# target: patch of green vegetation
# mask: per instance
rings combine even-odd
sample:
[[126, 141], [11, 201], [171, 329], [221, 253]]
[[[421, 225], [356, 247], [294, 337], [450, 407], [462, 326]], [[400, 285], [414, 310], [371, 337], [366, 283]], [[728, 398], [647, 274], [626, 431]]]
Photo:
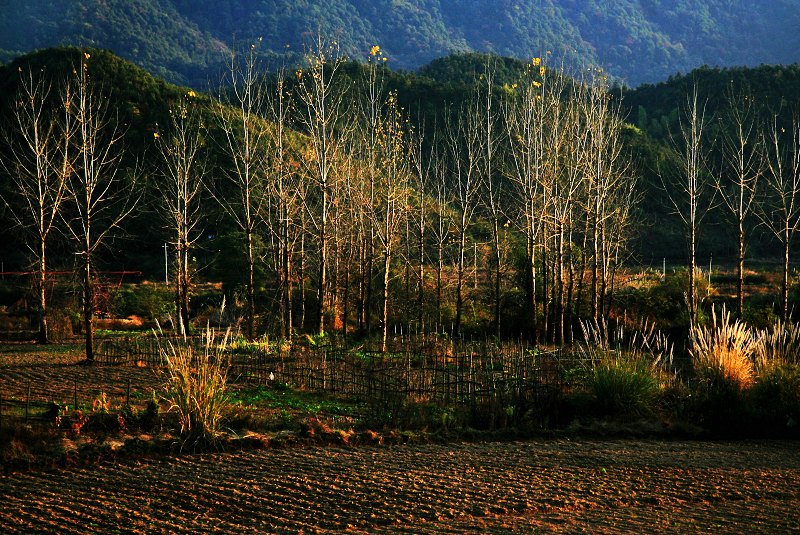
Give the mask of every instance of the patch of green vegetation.
[[362, 402], [352, 399], [341, 398], [296, 390], [283, 385], [273, 388], [262, 386], [246, 389], [233, 393], [232, 398], [233, 403], [242, 406], [248, 407], [290, 410], [298, 411], [315, 416], [321, 414], [344, 416], [360, 415], [364, 412], [365, 406]]
[[651, 415], [655, 401], [659, 392], [659, 381], [650, 364], [642, 360], [621, 358], [613, 360], [608, 360], [595, 367], [588, 379], [588, 385], [596, 401], [598, 410], [604, 415], [627, 417], [638, 417]]
[[147, 320], [161, 320], [175, 314], [174, 297], [170, 288], [157, 284], [125, 285], [115, 292], [112, 299], [114, 313], [119, 317], [139, 316]]

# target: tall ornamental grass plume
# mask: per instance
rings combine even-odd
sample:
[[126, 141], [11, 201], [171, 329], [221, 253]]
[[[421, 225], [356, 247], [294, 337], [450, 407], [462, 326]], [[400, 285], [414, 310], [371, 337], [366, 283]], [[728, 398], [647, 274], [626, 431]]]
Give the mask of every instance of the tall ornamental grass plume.
[[169, 404], [168, 411], [177, 412], [182, 437], [185, 443], [213, 444], [220, 437], [222, 420], [231, 407], [227, 389], [227, 372], [228, 364], [223, 355], [230, 334], [229, 330], [218, 340], [214, 331], [208, 325], [203, 333], [201, 347], [195, 347], [186, 336], [174, 342], [168, 341], [164, 344], [159, 344], [159, 350], [163, 359], [166, 363], [166, 381], [164, 398]]
[[774, 366], [787, 366], [800, 364], [800, 326], [792, 323], [784, 323], [779, 320], [773, 327], [762, 332], [756, 358], [757, 368], [761, 370]]
[[646, 416], [652, 413], [672, 361], [672, 346], [664, 335], [656, 330], [652, 324], [646, 324], [642, 330], [628, 333], [620, 326], [612, 330], [606, 322], [583, 322], [584, 342], [577, 345], [580, 357], [590, 365], [587, 381], [588, 389], [595, 399], [598, 409], [605, 414], [626, 417]]
[[759, 351], [761, 335], [748, 328], [746, 324], [737, 319], [733, 319], [724, 306], [718, 316], [716, 309], [712, 309], [712, 323], [706, 326], [696, 324], [691, 327], [690, 336], [690, 355], [696, 376], [702, 381], [711, 386], [729, 385], [740, 390], [750, 387], [754, 378], [754, 361]]
[[751, 410], [761, 423], [774, 428], [792, 431], [800, 420], [800, 327], [792, 323], [784, 323], [779, 321], [773, 327], [762, 332], [756, 362], [756, 375], [750, 391]]
[[605, 320], [581, 321], [584, 341], [577, 345], [578, 354], [584, 360], [596, 365], [608, 359], [615, 359], [624, 354], [628, 359], [645, 361], [649, 367], [656, 371], [662, 371], [667, 370], [671, 367], [673, 358], [673, 346], [665, 334], [657, 330], [652, 322], [646, 322], [640, 330], [626, 330], [622, 324], [618, 324], [615, 328], [611, 328]]

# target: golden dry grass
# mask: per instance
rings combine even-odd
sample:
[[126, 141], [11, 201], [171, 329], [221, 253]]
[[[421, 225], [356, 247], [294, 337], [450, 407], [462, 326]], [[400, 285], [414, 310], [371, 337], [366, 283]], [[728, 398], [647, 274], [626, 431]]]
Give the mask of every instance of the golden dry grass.
[[700, 379], [711, 383], [724, 382], [737, 386], [742, 389], [750, 386], [754, 378], [754, 360], [759, 351], [761, 332], [754, 332], [742, 321], [732, 318], [731, 313], [723, 308], [718, 316], [716, 309], [712, 310], [712, 323], [707, 326], [696, 324], [692, 326], [690, 336], [690, 354], [695, 372]]
[[207, 326], [204, 336], [204, 347], [198, 352], [191, 345], [168, 342], [160, 350], [167, 364], [165, 398], [169, 405], [169, 410], [177, 412], [182, 434], [186, 439], [199, 440], [212, 443], [220, 435], [222, 419], [230, 408], [227, 380], [227, 366], [220, 354], [216, 350], [217, 346], [226, 346], [229, 333], [226, 332], [221, 342], [216, 342], [214, 332]]

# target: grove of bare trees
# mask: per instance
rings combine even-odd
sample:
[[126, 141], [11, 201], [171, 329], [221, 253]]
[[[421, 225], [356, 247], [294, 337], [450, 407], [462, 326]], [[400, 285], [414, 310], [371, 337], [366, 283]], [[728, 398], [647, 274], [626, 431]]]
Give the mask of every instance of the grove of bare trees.
[[[438, 110], [436, 121], [415, 122], [386, 82], [385, 56], [374, 46], [367, 62], [353, 67], [338, 55], [336, 44], [318, 37], [297, 70], [270, 72], [260, 63], [256, 44], [233, 56], [216, 98], [190, 91], [169, 103], [169, 121], [153, 133], [149, 185], [139, 194], [132, 185], [143, 167], [122, 167], [124, 125], [115, 114], [102, 87], [94, 86], [88, 53], [62, 81], [23, 71], [13, 120], [4, 130], [4, 172], [13, 177], [14, 190], [3, 197], [23, 230], [35, 261], [41, 343], [47, 341], [47, 250], [56, 229], [71, 241], [81, 284], [87, 359], [93, 358], [94, 260], [109, 236], [136, 208], [139, 195], [149, 196], [173, 251], [175, 308], [177, 324], [188, 328], [192, 321], [192, 283], [198, 275], [193, 259], [207, 228], [232, 227], [239, 237], [236, 250], [226, 251], [242, 266], [244, 334], [251, 339], [268, 332], [289, 339], [295, 332], [378, 334], [384, 351], [392, 332], [444, 332], [453, 336], [484, 335], [525, 337], [534, 342], [571, 343], [582, 318], [602, 323], [615, 313], [615, 284], [635, 229], [638, 196], [637, 174], [623, 142], [627, 127], [619, 99], [602, 70], [590, 68], [572, 77], [547, 63], [547, 58], [533, 58], [514, 83], [497, 84], [494, 64], [489, 58], [466, 98]], [[792, 239], [800, 225], [800, 153], [796, 121], [790, 133], [777, 125], [759, 130], [755, 111], [734, 96], [727, 114], [720, 122], [722, 155], [716, 168], [708, 162], [704, 102], [697, 91], [689, 95], [674, 147], [682, 166], [663, 175], [663, 184], [687, 236], [689, 285], [686, 302], [692, 322], [698, 317], [696, 239], [703, 217], [719, 198], [738, 229], [738, 310], [742, 312], [742, 277], [748, 229], [757, 218], [778, 238], [785, 252], [782, 312], [788, 314], [788, 262]]]

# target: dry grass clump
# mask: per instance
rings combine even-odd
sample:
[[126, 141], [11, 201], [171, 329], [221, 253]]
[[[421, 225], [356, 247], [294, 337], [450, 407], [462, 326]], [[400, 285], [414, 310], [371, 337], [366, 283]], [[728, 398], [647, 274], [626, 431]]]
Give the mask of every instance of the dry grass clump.
[[741, 389], [749, 387], [754, 379], [754, 360], [761, 346], [761, 333], [751, 331], [743, 321], [732, 318], [730, 313], [724, 307], [718, 317], [716, 311], [712, 310], [712, 325], [704, 326], [696, 324], [692, 326], [690, 334], [690, 355], [696, 375], [702, 380], [710, 384], [728, 384]]
[[666, 370], [671, 366], [673, 357], [673, 346], [665, 334], [657, 330], [653, 323], [645, 323], [641, 330], [626, 331], [623, 325], [619, 324], [613, 329], [604, 321], [588, 321], [581, 324], [585, 340], [577, 345], [578, 355], [596, 365], [608, 360], [618, 360], [622, 355], [626, 360], [639, 361], [645, 361], [653, 371]]
[[776, 365], [791, 365], [800, 363], [800, 325], [778, 321], [773, 327], [762, 332], [756, 358], [756, 362], [759, 369], [763, 369]]
[[228, 412], [231, 406], [227, 386], [227, 363], [219, 349], [227, 344], [229, 330], [218, 343], [213, 329], [207, 327], [203, 335], [203, 347], [196, 351], [184, 337], [183, 343], [168, 341], [160, 350], [167, 364], [165, 398], [169, 405], [168, 410], [177, 413], [182, 435], [186, 441], [214, 443], [220, 436], [222, 419]]

